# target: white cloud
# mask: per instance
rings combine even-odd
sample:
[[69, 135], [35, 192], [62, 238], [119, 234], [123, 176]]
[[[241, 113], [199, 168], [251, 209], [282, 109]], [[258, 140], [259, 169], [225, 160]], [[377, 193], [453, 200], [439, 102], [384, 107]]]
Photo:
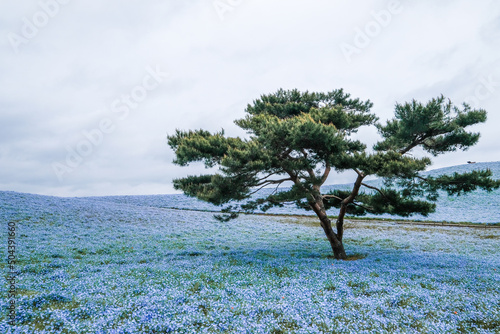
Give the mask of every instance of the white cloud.
[[[494, 1], [400, 1], [402, 10], [370, 38], [370, 43], [348, 62], [340, 47], [342, 43], [353, 43], [357, 32], [373, 25], [374, 14], [389, 9], [391, 1], [270, 1], [259, 0], [235, 2], [222, 21], [211, 1], [176, 2], [154, 1], [139, 4], [135, 1], [72, 1], [66, 4], [15, 53], [8, 38], [10, 32], [22, 35], [24, 18], [31, 20], [41, 7], [38, 1], [5, 2], [0, 5], [0, 67], [0, 130], [0, 189], [59, 195], [88, 195], [165, 193], [172, 191], [171, 178], [204, 172], [202, 167], [182, 168], [171, 164], [173, 156], [166, 143], [166, 135], [177, 129], [204, 128], [214, 132], [224, 127], [228, 135], [245, 135], [232, 121], [243, 116], [245, 106], [261, 94], [273, 92], [281, 87], [318, 91], [326, 91], [342, 87], [353, 95], [375, 102], [374, 110], [383, 120], [391, 117], [394, 104], [415, 98], [425, 101], [442, 93], [459, 103], [476, 94], [478, 85], [491, 75], [500, 82], [498, 3]], [[500, 160], [499, 135], [495, 128], [500, 120], [495, 108], [498, 104], [500, 87], [493, 86], [488, 95], [482, 93], [477, 105], [489, 111], [489, 122], [477, 128], [483, 135], [479, 145], [464, 153], [457, 153], [436, 160], [435, 167], [463, 163], [468, 160]], [[52, 161], [65, 161], [68, 147], [73, 148], [86, 138], [82, 132], [94, 130], [103, 119], [111, 119], [115, 127], [80, 165], [59, 181], [51, 166]], [[111, 109], [112, 102], [142, 83], [146, 67], [157, 65], [170, 75], [121, 121]], [[362, 131], [367, 142], [373, 142], [377, 135], [372, 131]], [[332, 178], [331, 182], [343, 182], [348, 180]], [[42, 0], [45, 4], [57, 0]]]

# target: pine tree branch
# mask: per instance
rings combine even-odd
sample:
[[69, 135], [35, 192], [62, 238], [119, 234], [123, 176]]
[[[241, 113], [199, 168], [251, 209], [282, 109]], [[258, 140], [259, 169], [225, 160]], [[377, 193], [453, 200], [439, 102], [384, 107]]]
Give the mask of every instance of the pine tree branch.
[[264, 187], [268, 185], [275, 184], [280, 184], [286, 181], [294, 181], [290, 178], [284, 178], [286, 179], [274, 180], [266, 180], [262, 182], [255, 185], [256, 187], [261, 186], [263, 185]]
[[358, 203], [352, 202], [353, 205], [358, 206], [369, 212], [369, 211], [373, 211], [375, 209], [367, 207]]
[[417, 141], [415, 141], [413, 142], [405, 148], [400, 150], [399, 153], [402, 155], [406, 154], [408, 152], [412, 149], [419, 145], [420, 143]]
[[321, 178], [320, 185], [323, 185], [326, 181], [328, 177], [331, 170], [331, 167], [329, 163], [327, 163], [325, 169], [325, 170]]
[[344, 199], [340, 197], [333, 195], [322, 195], [322, 198], [325, 199], [332, 198], [340, 200], [338, 201], [343, 201]]
[[278, 159], [282, 161], [287, 157], [289, 157], [289, 155], [293, 150], [290, 148], [288, 149], [281, 154], [278, 158], [280, 158]]
[[277, 187], [286, 181], [293, 181], [292, 178], [284, 178], [286, 179], [276, 180], [268, 180], [261, 183], [257, 185], [259, 188], [247, 195], [249, 196], [253, 195], [267, 186], [273, 184], [277, 184]]
[[[263, 181], [272, 176], [277, 174], [277, 172], [273, 173], [271, 173], [264, 177], [256, 180], [256, 182], [258, 182]], [[258, 187], [258, 184], [257, 185]]]
[[[244, 176], [251, 178], [257, 176], [257, 174], [260, 172], [256, 171], [244, 171], [246, 172], [236, 173], [234, 176], [238, 178]], [[273, 174], [269, 174], [271, 175], [275, 174], [274, 172]], [[259, 181], [261, 180], [256, 180]]]
[[388, 199], [388, 198], [379, 188], [372, 186], [369, 185], [365, 183], [361, 183], [361, 185], [373, 190], [375, 190], [381, 194], [384, 198]]
[[[307, 160], [308, 153], [304, 150], [306, 149], [301, 149], [301, 154], [302, 152], [303, 157], [294, 157], [289, 154], [294, 150], [289, 150], [287, 156], [288, 159], [292, 161], [298, 161]], [[308, 173], [310, 178], [314, 180], [316, 177], [314, 171], [310, 168], [304, 168], [304, 170]]]
[[353, 187], [353, 189], [350, 195], [342, 201], [342, 204], [346, 205], [353, 202], [355, 198], [358, 194], [361, 186], [364, 175], [361, 173], [357, 178]]
[[276, 194], [278, 190], [280, 185], [282, 184], [280, 183], [281, 184], [277, 184], [274, 190], [271, 195], [275, 195]]
[[[313, 180], [316, 179], [316, 176], [313, 170], [314, 169], [308, 168], [306, 169], [309, 175]], [[303, 155], [305, 160], [307, 160], [308, 155], [306, 151], [304, 150], [306, 149], [301, 149], [301, 151]]]
[[252, 196], [254, 194], [258, 192], [267, 186], [269, 184], [266, 184], [260, 187], [254, 191], [248, 194], [248, 196]]
[[310, 193], [309, 189], [308, 189], [301, 183], [297, 174], [294, 174], [294, 172], [284, 167], [283, 166], [283, 170], [289, 175], [292, 182], [294, 182], [294, 184], [307, 194], [309, 195]]
[[422, 134], [413, 140], [413, 142], [407, 146], [407, 147], [400, 150], [399, 153], [402, 155], [406, 154], [408, 152], [417, 146], [423, 144], [428, 138], [432, 138], [434, 136], [439, 135], [444, 133], [446, 132], [441, 132], [443, 133]]

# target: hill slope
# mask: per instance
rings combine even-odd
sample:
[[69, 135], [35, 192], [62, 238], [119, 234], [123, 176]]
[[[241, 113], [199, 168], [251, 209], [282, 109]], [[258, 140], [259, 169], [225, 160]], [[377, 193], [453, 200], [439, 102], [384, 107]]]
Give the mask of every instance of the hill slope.
[[[448, 197], [444, 192], [437, 201], [437, 211], [427, 217], [417, 215], [409, 218], [410, 219], [440, 221], [469, 222], [478, 223], [496, 223], [500, 222], [500, 190], [489, 193], [482, 191], [476, 191], [472, 193], [458, 197]], [[221, 208], [186, 196], [178, 195], [125, 196], [97, 197], [87, 198], [91, 200], [103, 201], [133, 205], [166, 208], [192, 209], [197, 210], [217, 211]], [[500, 162], [489, 162], [485, 163], [468, 164], [432, 170], [425, 174], [435, 176], [445, 174], [460, 173], [488, 168], [492, 171], [495, 178], [500, 178]], [[282, 214], [304, 214], [313, 215], [313, 213], [296, 208], [292, 203], [281, 208], [273, 208], [267, 213]], [[335, 185], [325, 186], [325, 190], [337, 188], [351, 189], [352, 184], [343, 184], [341, 185]], [[401, 217], [386, 215], [377, 216], [373, 215], [367, 215], [367, 217], [395, 218], [400, 219]], [[381, 185], [380, 181], [375, 180], [367, 182], [376, 185]], [[330, 214], [335, 215], [336, 213], [333, 209]]]
[[[0, 191], [0, 214], [6, 234], [8, 221], [15, 222], [17, 287], [15, 301], [17, 317], [15, 326], [8, 325], [7, 311], [0, 312], [0, 333], [320, 333], [497, 333], [500, 325], [500, 274], [500, 229], [462, 229], [451, 227], [409, 226], [391, 223], [348, 222], [344, 242], [351, 261], [335, 261], [330, 258], [331, 250], [316, 219], [292, 217], [242, 216], [230, 223], [214, 222], [211, 213], [163, 209], [148, 206], [148, 200], [167, 201], [173, 196], [150, 196], [99, 198], [62, 198]], [[0, 298], [0, 309], [7, 310], [13, 299]], [[3, 234], [0, 247], [7, 259], [7, 235]], [[1, 284], [0, 293], [6, 297], [9, 284]], [[7, 261], [2, 261], [0, 266], [7, 275]]]
[[[477, 223], [500, 223], [500, 189], [489, 193], [482, 191], [477, 191], [458, 197], [450, 197], [443, 193], [438, 200], [436, 212], [426, 217], [416, 215], [408, 219], [439, 221], [470, 222]], [[17, 210], [19, 209], [8, 205], [9, 197], [13, 196], [17, 198], [33, 196], [40, 200], [52, 202], [45, 209], [50, 210], [50, 207], [59, 204], [53, 204], [76, 200], [90, 202], [101, 205], [108, 203], [109, 205], [118, 204], [130, 206], [161, 208], [174, 208], [190, 210], [219, 211], [221, 208], [180, 194], [160, 195], [125, 196], [112, 196], [69, 198], [61, 198], [46, 196], [22, 194], [11, 192], [0, 192], [0, 200], [4, 205], [0, 207], [4, 210]], [[425, 174], [435, 176], [445, 174], [460, 173], [489, 168], [493, 173], [494, 178], [500, 178], [500, 162], [489, 162], [485, 163], [467, 164], [433, 170]], [[292, 203], [282, 208], [273, 208], [267, 213], [282, 214], [304, 214], [313, 215], [313, 213], [296, 208]], [[332, 189], [350, 189], [352, 184], [325, 186], [325, 190]], [[376, 216], [371, 214], [366, 217], [396, 218], [401, 219], [400, 217], [386, 215]], [[375, 185], [380, 185], [380, 180], [367, 181]], [[333, 209], [330, 214], [335, 215], [336, 213]]]

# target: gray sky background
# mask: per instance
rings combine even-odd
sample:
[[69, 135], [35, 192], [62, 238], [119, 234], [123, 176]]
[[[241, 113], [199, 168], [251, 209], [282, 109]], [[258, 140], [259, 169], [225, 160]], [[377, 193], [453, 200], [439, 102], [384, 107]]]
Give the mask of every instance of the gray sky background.
[[[435, 158], [433, 168], [462, 164], [468, 161], [500, 161], [500, 2], [493, 0], [415, 1], [195, 0], [191, 1], [73, 0], [18, 1], [1, 1], [0, 13], [0, 189], [60, 196], [159, 194], [174, 192], [171, 180], [177, 176], [204, 173], [203, 166], [179, 167], [172, 164], [173, 153], [166, 144], [166, 135], [180, 129], [224, 130], [230, 136], [245, 136], [232, 120], [243, 117], [246, 105], [263, 94], [274, 92], [279, 88], [321, 91], [343, 88], [354, 96], [374, 102], [373, 111], [384, 121], [392, 116], [395, 103], [414, 99], [424, 102], [443, 93], [458, 105], [465, 101], [489, 112], [488, 122], [474, 128], [482, 133], [480, 143], [466, 152], [458, 152]], [[370, 145], [379, 138], [375, 130], [367, 128], [358, 134]], [[328, 184], [351, 182], [347, 175], [331, 175]]]

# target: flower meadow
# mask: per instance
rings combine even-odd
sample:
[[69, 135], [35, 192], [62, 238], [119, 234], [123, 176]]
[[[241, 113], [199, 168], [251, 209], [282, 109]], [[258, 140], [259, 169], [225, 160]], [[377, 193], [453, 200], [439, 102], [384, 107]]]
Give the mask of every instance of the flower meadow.
[[[392, 222], [347, 222], [344, 241], [350, 261], [335, 261], [323, 232], [314, 218], [244, 215], [231, 222], [219, 222], [212, 218], [212, 213], [161, 208], [118, 201], [114, 198], [61, 198], [0, 191], [0, 214], [2, 225], [0, 245], [3, 259], [7, 258], [7, 222], [16, 222], [17, 313], [15, 326], [9, 326], [7, 316], [8, 298], [0, 298], [0, 333], [500, 333], [500, 229], [435, 226], [402, 225]], [[1, 285], [1, 296], [7, 296], [7, 282]], [[4, 273], [7, 267], [5, 259], [1, 264]]]
[[[416, 215], [407, 218], [387, 214], [379, 215], [368, 214], [366, 217], [404, 220], [408, 219], [426, 221], [468, 222], [478, 224], [500, 224], [500, 188], [491, 192], [478, 190], [459, 196], [448, 196], [445, 192], [441, 192], [436, 204], [436, 212], [432, 213], [427, 216]], [[220, 207], [196, 199], [190, 198], [182, 194], [173, 195], [129, 196], [111, 196], [100, 198], [106, 201], [143, 206], [152, 206], [162, 208], [173, 208], [190, 210], [219, 211]], [[470, 172], [474, 170], [481, 170], [488, 169], [492, 171], [493, 178], [500, 179], [500, 162], [484, 162], [478, 163], [454, 166], [432, 170], [423, 174], [436, 177], [443, 174], [462, 173]], [[292, 203], [285, 203], [283, 207], [273, 207], [267, 213], [275, 214], [316, 215], [311, 211], [306, 211], [297, 207]], [[336, 189], [351, 190], [353, 184], [336, 185], [324, 186], [323, 192]], [[274, 191], [274, 188], [267, 188], [254, 195], [254, 199]], [[365, 182], [373, 186], [382, 187], [382, 180], [372, 180]], [[330, 214], [338, 214], [333, 209]], [[281, 190], [287, 190], [284, 186]]]

